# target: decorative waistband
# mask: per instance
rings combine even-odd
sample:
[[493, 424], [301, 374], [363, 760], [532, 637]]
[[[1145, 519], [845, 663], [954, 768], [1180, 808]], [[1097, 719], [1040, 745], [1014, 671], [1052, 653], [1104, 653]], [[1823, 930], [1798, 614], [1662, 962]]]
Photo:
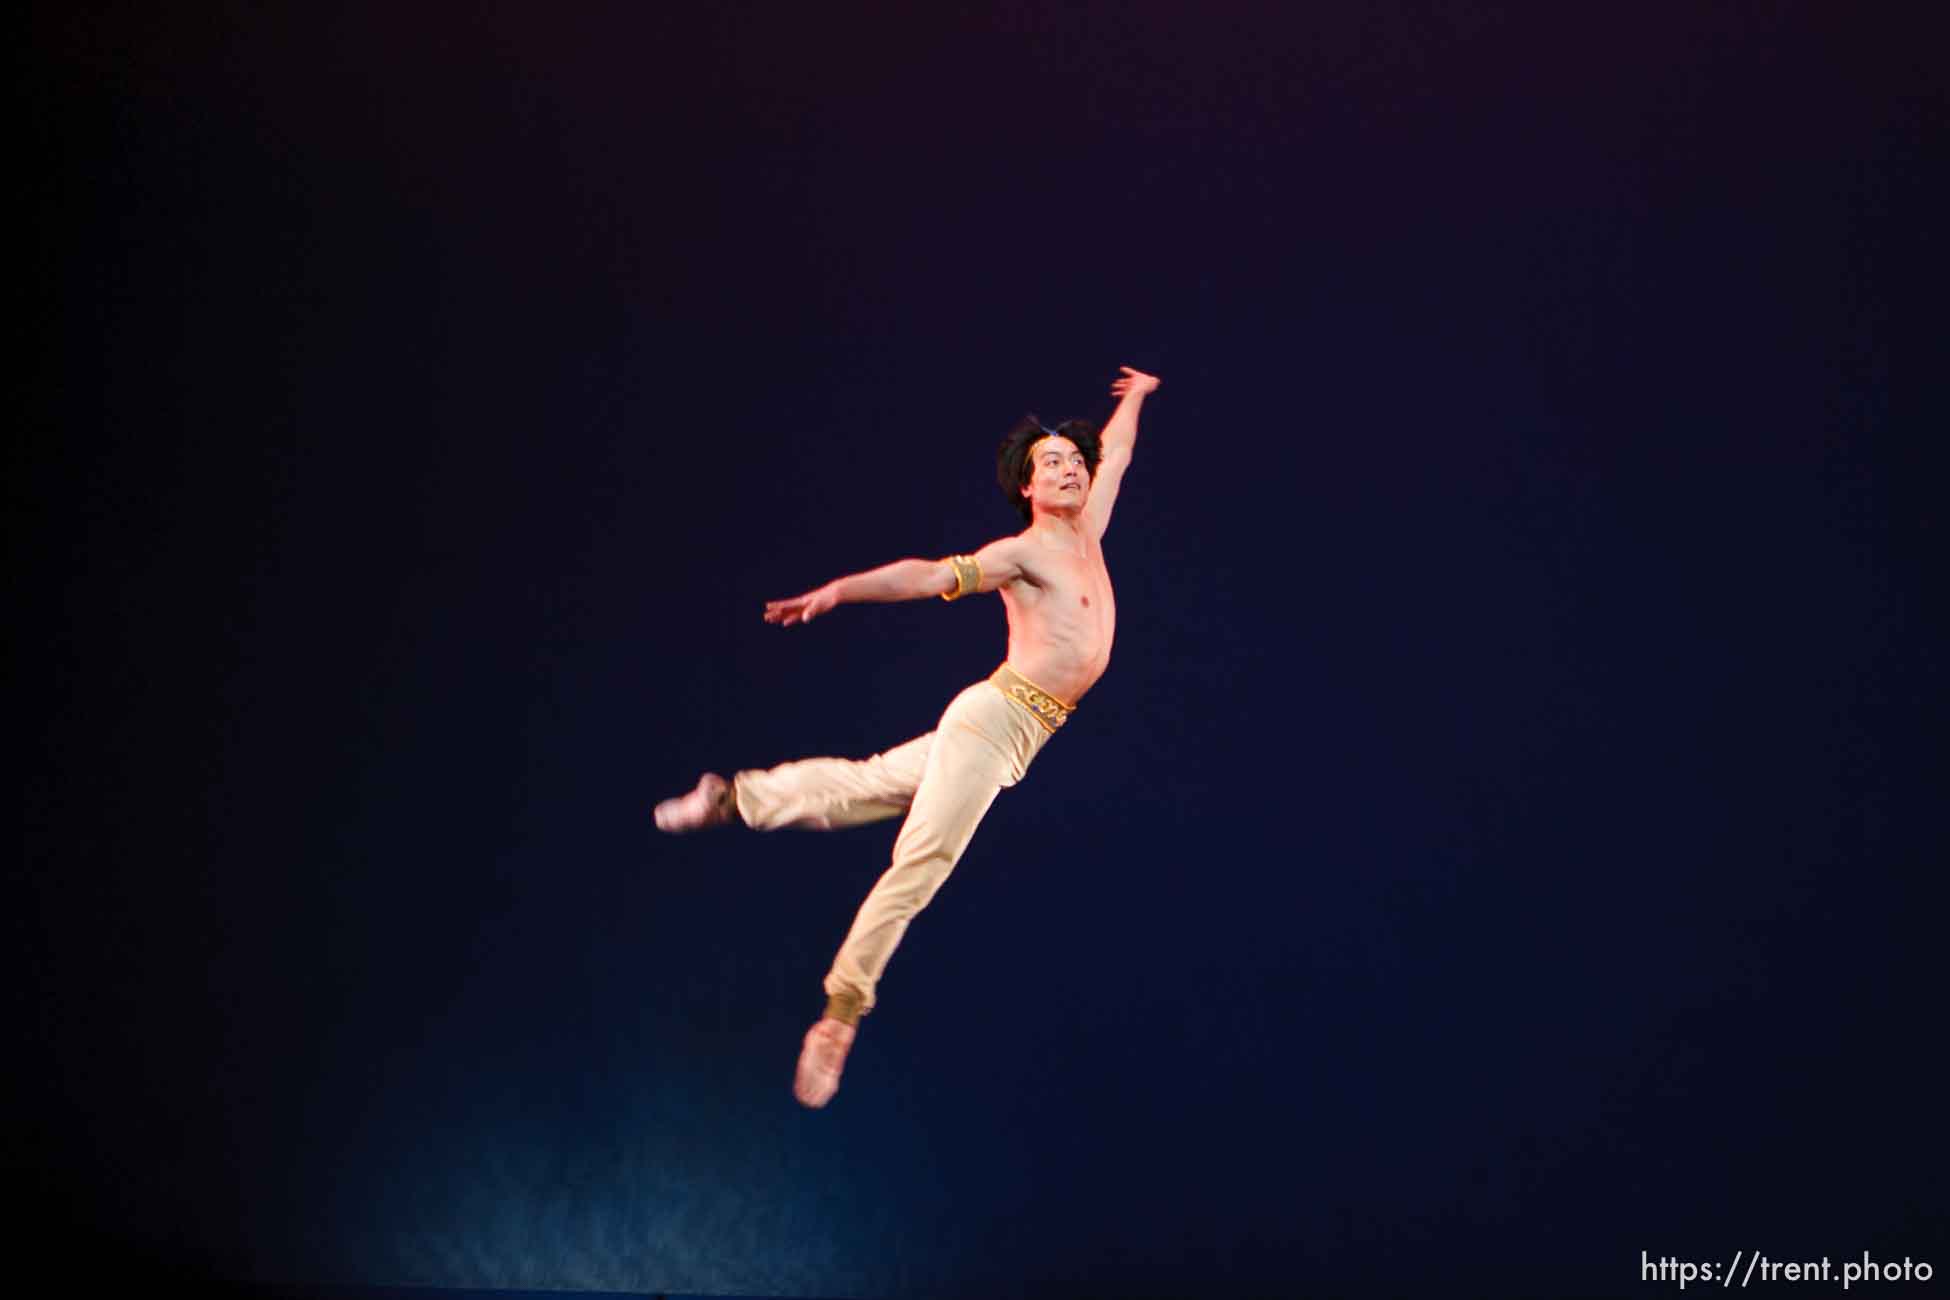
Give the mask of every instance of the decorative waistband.
[[1023, 706], [1052, 735], [1066, 722], [1073, 711], [1073, 707], [1040, 688], [1005, 663], [996, 669], [989, 680], [1008, 698]]

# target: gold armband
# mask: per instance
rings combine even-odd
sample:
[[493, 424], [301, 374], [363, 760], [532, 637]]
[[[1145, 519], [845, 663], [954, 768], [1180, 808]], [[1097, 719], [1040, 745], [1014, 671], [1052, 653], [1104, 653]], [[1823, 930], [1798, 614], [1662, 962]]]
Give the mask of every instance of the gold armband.
[[956, 581], [956, 589], [952, 592], [942, 593], [942, 599], [952, 601], [979, 590], [982, 578], [982, 573], [978, 562], [971, 554], [945, 557], [942, 562], [950, 566]]

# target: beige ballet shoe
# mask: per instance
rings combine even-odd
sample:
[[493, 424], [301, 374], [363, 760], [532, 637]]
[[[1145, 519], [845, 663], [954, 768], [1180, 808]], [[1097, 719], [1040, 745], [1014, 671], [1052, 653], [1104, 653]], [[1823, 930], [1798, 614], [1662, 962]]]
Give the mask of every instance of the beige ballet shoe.
[[736, 813], [732, 784], [715, 773], [706, 772], [700, 776], [698, 784], [691, 792], [659, 803], [654, 810], [654, 820], [658, 828], [668, 833], [686, 833], [726, 824]]
[[845, 1060], [856, 1035], [855, 1026], [830, 1018], [822, 1018], [807, 1032], [797, 1066], [794, 1087], [795, 1099], [808, 1108], [824, 1107], [837, 1092]]

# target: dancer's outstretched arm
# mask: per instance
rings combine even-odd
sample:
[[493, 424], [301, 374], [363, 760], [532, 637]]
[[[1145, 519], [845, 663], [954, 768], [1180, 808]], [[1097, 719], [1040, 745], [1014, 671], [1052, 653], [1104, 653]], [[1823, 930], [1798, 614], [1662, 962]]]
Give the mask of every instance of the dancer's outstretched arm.
[[1111, 393], [1120, 397], [1120, 403], [1100, 434], [1101, 456], [1083, 513], [1085, 521], [1100, 540], [1107, 529], [1122, 478], [1132, 459], [1138, 428], [1140, 408], [1145, 397], [1158, 388], [1160, 382], [1156, 377], [1121, 365], [1122, 377], [1113, 382]]
[[[844, 603], [883, 603], [950, 595], [958, 590], [959, 581], [954, 565], [942, 560], [905, 559], [867, 571], [842, 577], [796, 597], [766, 602], [763, 620], [785, 626], [806, 623]], [[1021, 537], [1004, 537], [984, 546], [972, 556], [980, 579], [968, 591], [991, 591], [1022, 576]]]
[[953, 572], [942, 562], [917, 559], [904, 559], [870, 570], [842, 577], [796, 597], [766, 602], [764, 621], [785, 626], [806, 623], [842, 604], [895, 602], [945, 594], [956, 587]]

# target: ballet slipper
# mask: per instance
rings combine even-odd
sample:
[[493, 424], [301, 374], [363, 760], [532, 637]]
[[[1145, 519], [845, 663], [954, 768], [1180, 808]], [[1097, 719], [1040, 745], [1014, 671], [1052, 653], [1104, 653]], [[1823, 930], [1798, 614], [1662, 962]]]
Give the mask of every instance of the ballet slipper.
[[821, 1018], [806, 1034], [795, 1074], [794, 1095], [801, 1104], [809, 1108], [824, 1107], [837, 1092], [845, 1060], [856, 1035], [855, 1026], [831, 1018]]
[[715, 773], [706, 772], [701, 775], [697, 785], [690, 793], [660, 802], [654, 809], [654, 820], [658, 828], [668, 833], [688, 833], [725, 824], [735, 816], [735, 802], [731, 783]]

